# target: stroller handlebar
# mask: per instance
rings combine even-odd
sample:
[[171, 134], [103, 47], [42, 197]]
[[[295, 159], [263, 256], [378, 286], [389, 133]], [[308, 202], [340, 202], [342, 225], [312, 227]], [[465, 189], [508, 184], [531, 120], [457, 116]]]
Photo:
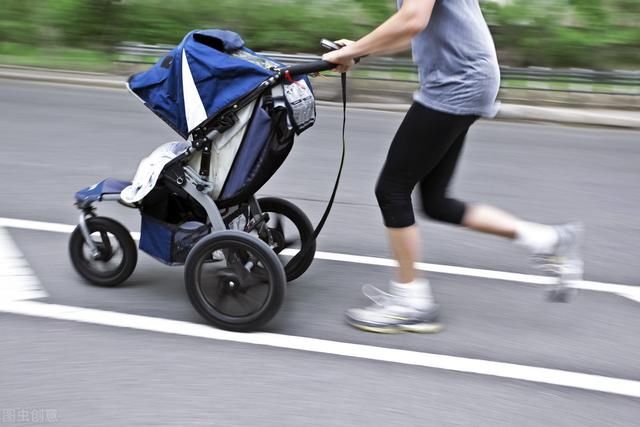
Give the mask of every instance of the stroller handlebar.
[[310, 74], [331, 70], [335, 68], [336, 64], [321, 60], [300, 64], [287, 67], [283, 69], [284, 73], [288, 72], [292, 77], [296, 77], [301, 75]]

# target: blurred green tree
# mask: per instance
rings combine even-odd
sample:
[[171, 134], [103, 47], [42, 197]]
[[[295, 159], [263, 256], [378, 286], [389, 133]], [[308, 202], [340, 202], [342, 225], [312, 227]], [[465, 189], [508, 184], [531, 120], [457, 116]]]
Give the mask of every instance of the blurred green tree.
[[176, 43], [188, 31], [195, 28], [226, 28], [239, 32], [253, 49], [268, 49], [290, 51], [317, 50], [316, 46], [320, 37], [336, 38], [346, 36], [358, 37], [375, 23], [357, 2], [349, 0], [316, 0], [312, 2], [304, 0], [255, 0], [249, 4], [232, 0], [191, 0], [187, 3], [181, 0], [129, 0], [128, 5], [128, 13], [137, 17], [135, 25], [129, 32], [131, 39], [153, 43]]
[[49, 2], [51, 17], [50, 25], [56, 29], [61, 41], [70, 46], [88, 47], [106, 50], [110, 50], [123, 40], [123, 36], [126, 36], [130, 24], [126, 10], [126, 3], [119, 0], [55, 0]]
[[382, 22], [392, 14], [396, 9], [397, 0], [355, 0], [363, 9], [367, 11], [370, 16], [378, 23]]
[[2, 0], [3, 3], [0, 15], [0, 42], [7, 42], [29, 44], [35, 44], [39, 39], [38, 19], [37, 15], [41, 12], [42, 7], [38, 7], [38, 0]]
[[[252, 49], [297, 52], [319, 52], [318, 41], [321, 37], [336, 38], [357, 38], [391, 15], [395, 9], [396, 0], [256, 0], [249, 2], [234, 0], [1, 0], [0, 27], [0, 49], [20, 50], [18, 46], [61, 46], [95, 50], [109, 51], [125, 40], [155, 44], [176, 44], [187, 31], [196, 28], [226, 28], [239, 32]], [[481, 5], [493, 32], [502, 63], [517, 65], [562, 66], [601, 68], [640, 67], [640, 0], [482, 0]]]
[[640, 29], [637, 24], [640, 20], [640, 2], [627, 0], [513, 0], [506, 4], [483, 3], [484, 12], [493, 30], [498, 49], [509, 62], [521, 65], [536, 65], [604, 68], [640, 64]]

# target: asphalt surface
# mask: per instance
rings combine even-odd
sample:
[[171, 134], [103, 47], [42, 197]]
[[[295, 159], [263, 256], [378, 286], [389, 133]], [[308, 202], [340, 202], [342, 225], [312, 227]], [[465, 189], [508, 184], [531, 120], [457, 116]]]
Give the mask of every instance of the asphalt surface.
[[[350, 358], [12, 315], [0, 313], [0, 408], [55, 408], [61, 425], [512, 425], [633, 426], [640, 415], [638, 399], [557, 386]], [[440, 274], [429, 275], [442, 308], [445, 331], [437, 335], [372, 336], [344, 325], [343, 310], [366, 303], [359, 290], [365, 282], [384, 287], [393, 271], [387, 267], [319, 260], [290, 287], [282, 311], [265, 329], [270, 332], [588, 373], [639, 381], [639, 303], [610, 293], [582, 292], [572, 305], [547, 304], [541, 287], [487, 279]], [[637, 254], [640, 237], [640, 167], [640, 132], [481, 121], [472, 128], [454, 185], [454, 194], [466, 200], [491, 203], [531, 220], [552, 223], [580, 218], [588, 229], [585, 251], [586, 280], [640, 286]], [[78, 214], [72, 205], [72, 193], [105, 177], [131, 179], [140, 160], [160, 144], [178, 137], [133, 97], [121, 91], [0, 81], [0, 128], [3, 134], [0, 161], [0, 217], [73, 224]], [[202, 323], [185, 296], [182, 268], [165, 267], [143, 254], [130, 281], [115, 290], [86, 286], [71, 268], [66, 252], [68, 234], [8, 229], [49, 295], [47, 302]], [[345, 172], [334, 210], [318, 243], [318, 250], [358, 255], [389, 257], [372, 187], [401, 114], [355, 110], [349, 112]], [[259, 193], [287, 198], [304, 209], [314, 223], [320, 218], [333, 184], [340, 152], [340, 110], [319, 107], [317, 125], [299, 138], [285, 165]], [[525, 252], [506, 241], [422, 220], [424, 262], [533, 274]], [[99, 210], [138, 231], [139, 214], [113, 204]]]

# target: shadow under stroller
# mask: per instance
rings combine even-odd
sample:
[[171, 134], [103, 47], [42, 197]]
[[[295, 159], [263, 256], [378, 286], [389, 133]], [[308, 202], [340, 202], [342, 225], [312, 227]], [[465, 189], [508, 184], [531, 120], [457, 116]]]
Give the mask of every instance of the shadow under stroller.
[[[95, 202], [116, 201], [141, 212], [140, 249], [167, 265], [185, 265], [185, 286], [192, 305], [211, 324], [228, 330], [249, 331], [262, 327], [277, 313], [284, 299], [287, 283], [302, 275], [312, 263], [315, 252], [314, 230], [305, 213], [289, 201], [272, 197], [257, 199], [254, 195], [280, 167], [292, 148], [295, 135], [312, 126], [315, 120], [314, 98], [306, 74], [333, 69], [333, 64], [321, 61], [286, 67], [248, 49], [237, 34], [219, 29], [190, 32], [179, 45], [147, 71], [130, 77], [128, 88], [187, 141], [163, 144], [142, 162], [132, 182], [108, 179], [75, 193], [76, 205], [81, 211], [79, 223], [70, 238], [69, 249], [73, 266], [84, 279], [99, 286], [115, 286], [125, 281], [132, 273], [137, 262], [137, 248], [128, 230], [113, 219], [96, 215]], [[294, 238], [285, 234], [285, 222], [293, 223]]]

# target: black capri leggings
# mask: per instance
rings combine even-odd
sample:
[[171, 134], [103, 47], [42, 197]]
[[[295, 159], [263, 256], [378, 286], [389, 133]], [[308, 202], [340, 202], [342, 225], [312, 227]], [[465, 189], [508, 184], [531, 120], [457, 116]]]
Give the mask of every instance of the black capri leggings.
[[395, 136], [389, 150], [386, 161], [378, 180], [375, 192], [385, 225], [392, 228], [401, 228], [413, 225], [415, 221], [411, 198], [411, 193], [418, 182], [421, 197], [422, 207], [426, 215], [435, 220], [456, 224], [461, 224], [466, 209], [465, 204], [458, 200], [447, 197], [447, 188], [452, 177], [469, 128], [478, 117], [470, 115], [464, 116], [454, 115], [434, 110], [414, 102], [409, 110]]

